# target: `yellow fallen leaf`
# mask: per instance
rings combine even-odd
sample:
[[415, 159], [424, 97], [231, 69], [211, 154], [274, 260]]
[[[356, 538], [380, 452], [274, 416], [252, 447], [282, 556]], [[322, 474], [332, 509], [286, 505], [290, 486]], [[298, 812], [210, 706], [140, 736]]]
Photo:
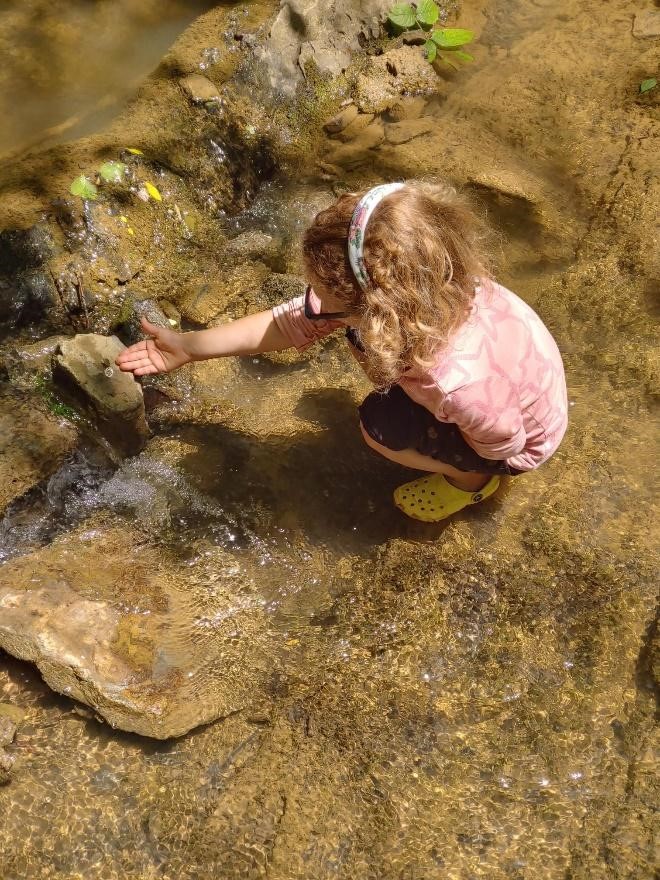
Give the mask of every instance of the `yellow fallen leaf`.
[[150, 196], [156, 201], [161, 202], [162, 198], [160, 191], [153, 184], [149, 182], [145, 182], [145, 188]]
[[134, 148], [127, 148], [127, 150], [130, 154], [141, 156], [145, 154], [140, 149]]

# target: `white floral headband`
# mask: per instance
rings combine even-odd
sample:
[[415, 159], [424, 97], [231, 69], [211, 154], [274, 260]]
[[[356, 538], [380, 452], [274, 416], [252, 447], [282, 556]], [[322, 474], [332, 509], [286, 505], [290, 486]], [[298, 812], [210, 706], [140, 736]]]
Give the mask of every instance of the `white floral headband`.
[[364, 261], [364, 255], [363, 251], [366, 226], [375, 208], [384, 198], [403, 187], [403, 183], [380, 184], [369, 190], [358, 203], [354, 211], [349, 228], [348, 243], [348, 254], [350, 264], [356, 279], [363, 290], [367, 290], [370, 280]]

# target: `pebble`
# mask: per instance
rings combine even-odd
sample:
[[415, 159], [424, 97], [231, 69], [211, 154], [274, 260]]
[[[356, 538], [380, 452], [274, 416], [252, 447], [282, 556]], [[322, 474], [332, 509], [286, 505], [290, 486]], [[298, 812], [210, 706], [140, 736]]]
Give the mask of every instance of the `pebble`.
[[221, 96], [218, 89], [208, 78], [198, 74], [192, 74], [180, 80], [180, 85], [188, 97], [195, 103], [205, 103], [209, 101], [220, 101]]
[[358, 114], [358, 107], [354, 104], [350, 104], [324, 124], [324, 130], [329, 134], [335, 134], [344, 130], [350, 123], [354, 121]]

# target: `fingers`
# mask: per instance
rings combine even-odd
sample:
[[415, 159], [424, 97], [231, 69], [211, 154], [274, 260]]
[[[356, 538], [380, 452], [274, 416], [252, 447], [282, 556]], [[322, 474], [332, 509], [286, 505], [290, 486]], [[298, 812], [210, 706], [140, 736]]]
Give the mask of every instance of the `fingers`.
[[134, 371], [141, 368], [154, 365], [152, 361], [149, 357], [137, 357], [130, 360], [125, 360], [118, 364], [118, 365], [122, 371]]
[[159, 326], [148, 321], [145, 317], [141, 317], [141, 325], [143, 330], [148, 334], [152, 336], [157, 336], [160, 330], [164, 329]]
[[152, 363], [147, 366], [139, 367], [133, 371], [135, 376], [143, 376], [147, 375], [156, 374], [160, 372]]
[[147, 350], [146, 340], [143, 340], [123, 350], [116, 358], [115, 363], [119, 366], [128, 361], [135, 359], [136, 356], [144, 357]]

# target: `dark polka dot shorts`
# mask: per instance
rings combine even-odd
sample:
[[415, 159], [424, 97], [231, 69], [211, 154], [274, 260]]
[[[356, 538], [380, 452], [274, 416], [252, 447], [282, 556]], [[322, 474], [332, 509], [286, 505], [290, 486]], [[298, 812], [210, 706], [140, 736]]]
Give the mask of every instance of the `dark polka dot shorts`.
[[394, 451], [413, 449], [436, 460], [449, 464], [461, 471], [514, 476], [521, 472], [502, 461], [485, 459], [469, 446], [456, 425], [438, 421], [429, 410], [412, 400], [399, 385], [394, 385], [385, 392], [371, 392], [359, 407], [360, 420], [366, 432], [379, 444]]

